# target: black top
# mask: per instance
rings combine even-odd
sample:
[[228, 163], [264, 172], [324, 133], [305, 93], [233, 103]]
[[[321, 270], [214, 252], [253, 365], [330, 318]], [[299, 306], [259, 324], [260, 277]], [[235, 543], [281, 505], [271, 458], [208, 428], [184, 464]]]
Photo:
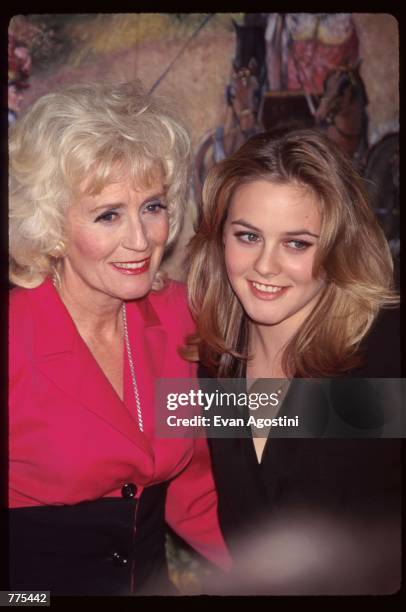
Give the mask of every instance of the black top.
[[[314, 594], [327, 593], [387, 592], [399, 588], [400, 556], [400, 441], [393, 439], [328, 439], [268, 438], [259, 465], [251, 437], [239, 438], [209, 438], [209, 445], [219, 501], [218, 510], [221, 527], [234, 559], [236, 576], [225, 589], [225, 593], [245, 594], [302, 593]], [[399, 333], [395, 332], [400, 320], [396, 311], [386, 311], [379, 318], [363, 346], [366, 350], [366, 361], [362, 367], [347, 375], [359, 377], [400, 377]], [[303, 412], [314, 409], [314, 404], [295, 394], [295, 400]], [[207, 371], [200, 366], [199, 378], [209, 378]], [[326, 542], [332, 542], [327, 551], [322, 548]], [[376, 558], [378, 547], [379, 557], [374, 566], [371, 560]], [[291, 534], [290, 539], [283, 540], [286, 534]]]

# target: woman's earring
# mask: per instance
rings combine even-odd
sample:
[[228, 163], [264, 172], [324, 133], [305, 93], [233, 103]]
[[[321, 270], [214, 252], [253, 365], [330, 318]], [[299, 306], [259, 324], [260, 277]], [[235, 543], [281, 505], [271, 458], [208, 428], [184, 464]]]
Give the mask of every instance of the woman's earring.
[[52, 277], [52, 282], [54, 287], [58, 290], [60, 287], [60, 280], [58, 272], [57, 272], [55, 268]]
[[64, 257], [66, 250], [66, 245], [63, 240], [59, 240], [54, 249], [53, 248], [52, 256], [59, 259], [59, 258]]
[[58, 261], [53, 263], [52, 268], [53, 266], [53, 273], [52, 280], [54, 287], [58, 290], [60, 289], [61, 285], [60, 269], [62, 264], [62, 259], [66, 253], [66, 245], [63, 240], [59, 240], [55, 246], [51, 254], [52, 257]]

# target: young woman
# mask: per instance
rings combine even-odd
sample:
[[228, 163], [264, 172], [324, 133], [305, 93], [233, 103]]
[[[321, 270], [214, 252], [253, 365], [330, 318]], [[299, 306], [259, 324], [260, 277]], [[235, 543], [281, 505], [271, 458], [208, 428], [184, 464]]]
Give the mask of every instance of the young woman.
[[[392, 288], [392, 262], [387, 242], [368, 205], [361, 180], [346, 157], [318, 131], [303, 129], [294, 131], [278, 130], [252, 137], [238, 152], [211, 169], [204, 186], [200, 227], [192, 242], [188, 292], [198, 331], [188, 344], [188, 356], [201, 362], [199, 377], [267, 379], [267, 388], [279, 398], [277, 411], [264, 416], [298, 415], [313, 420], [315, 436], [335, 437], [329, 428], [333, 415], [356, 426], [351, 437], [364, 437], [361, 406], [354, 401], [349, 406], [329, 390], [327, 401], [316, 399], [298, 379], [312, 378], [332, 380], [344, 377], [400, 377], [398, 313], [383, 309], [398, 303]], [[253, 427], [253, 438], [209, 439], [213, 469], [218, 490], [220, 523], [240, 572], [226, 592], [276, 593], [366, 592], [396, 588], [399, 571], [399, 443], [393, 440], [351, 439], [280, 439], [269, 426], [265, 435]], [[371, 564], [373, 548], [382, 549], [380, 562]], [[332, 542], [326, 553], [320, 539]], [[281, 541], [285, 529], [293, 537]], [[340, 547], [347, 540], [358, 545]]]
[[205, 440], [163, 440], [155, 434], [154, 389], [156, 377], [190, 377], [195, 370], [178, 355], [178, 346], [193, 328], [183, 287], [178, 283], [166, 282], [159, 268], [166, 247], [173, 242], [181, 226], [187, 197], [190, 142], [185, 128], [167, 103], [150, 98], [138, 82], [115, 85], [78, 85], [41, 97], [12, 128], [10, 143], [10, 280], [17, 286], [10, 292], [9, 442], [10, 590], [50, 590], [53, 595], [104, 595], [157, 594], [169, 591], [165, 559], [165, 520], [194, 547], [221, 565], [229, 562], [217, 521], [215, 492]]

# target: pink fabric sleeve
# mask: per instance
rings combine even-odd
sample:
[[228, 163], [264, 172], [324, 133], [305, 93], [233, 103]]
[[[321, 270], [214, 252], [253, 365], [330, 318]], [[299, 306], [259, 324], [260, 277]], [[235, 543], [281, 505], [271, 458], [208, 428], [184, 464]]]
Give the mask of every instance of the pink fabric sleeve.
[[211, 469], [211, 463], [206, 438], [200, 438], [195, 441], [194, 453], [190, 462], [183, 472], [172, 481], [168, 489], [166, 512], [166, 520], [173, 530], [201, 554], [223, 569], [228, 570], [231, 566], [231, 559], [226, 546], [219, 526], [217, 512], [217, 496]]

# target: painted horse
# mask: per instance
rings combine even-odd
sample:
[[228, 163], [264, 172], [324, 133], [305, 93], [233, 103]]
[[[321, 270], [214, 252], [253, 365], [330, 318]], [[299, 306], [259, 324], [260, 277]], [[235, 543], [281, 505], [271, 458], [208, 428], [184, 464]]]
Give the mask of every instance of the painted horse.
[[394, 258], [396, 276], [399, 271], [400, 231], [399, 218], [400, 201], [399, 196], [399, 133], [389, 133], [370, 148], [368, 142], [368, 118], [366, 108], [368, 100], [364, 84], [359, 72], [359, 64], [353, 67], [343, 65], [329, 72], [324, 83], [324, 91], [316, 113], [316, 123], [343, 151], [347, 153], [363, 176], [372, 207], [384, 231]]
[[195, 160], [194, 184], [196, 199], [200, 199], [201, 187], [209, 168], [234, 152], [252, 135], [263, 129], [258, 119], [260, 104], [266, 80], [265, 43], [264, 35], [265, 31], [265, 25], [239, 25], [233, 21], [236, 38], [236, 46], [235, 53], [232, 63], [232, 73], [228, 84], [225, 89], [225, 100], [227, 108], [224, 124], [209, 132], [203, 137], [196, 149]]
[[355, 66], [340, 66], [328, 73], [324, 82], [324, 91], [316, 111], [315, 120], [316, 126], [323, 130], [329, 138], [334, 141], [360, 168], [368, 148], [368, 117], [366, 109], [368, 99], [364, 83], [359, 73], [359, 63]]

